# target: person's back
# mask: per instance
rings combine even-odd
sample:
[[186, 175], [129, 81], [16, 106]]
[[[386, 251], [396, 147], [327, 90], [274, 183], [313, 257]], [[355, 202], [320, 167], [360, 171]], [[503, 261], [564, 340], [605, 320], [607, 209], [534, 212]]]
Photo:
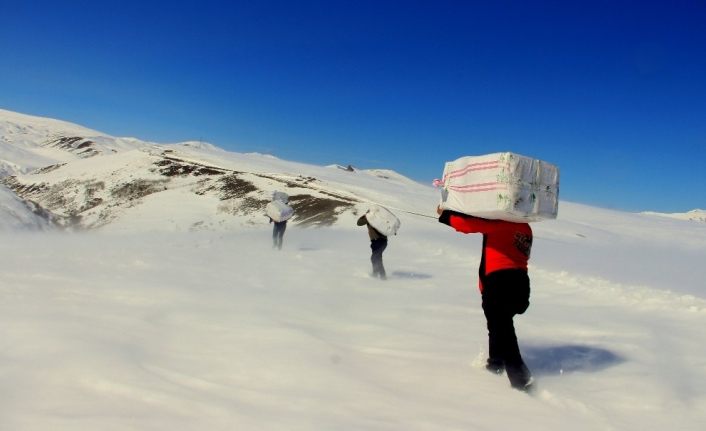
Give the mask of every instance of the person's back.
[[500, 220], [492, 220], [475, 217], [447, 210], [442, 212], [439, 221], [452, 227], [456, 230], [463, 233], [483, 233], [483, 245], [481, 263], [479, 274], [482, 282], [487, 275], [496, 271], [518, 269], [526, 272], [530, 255], [533, 238], [531, 227], [526, 223], [517, 223]]

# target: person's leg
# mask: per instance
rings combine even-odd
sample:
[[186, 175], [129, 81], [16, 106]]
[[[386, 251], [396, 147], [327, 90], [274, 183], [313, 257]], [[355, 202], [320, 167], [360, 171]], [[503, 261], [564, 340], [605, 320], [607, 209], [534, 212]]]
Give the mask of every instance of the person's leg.
[[286, 228], [286, 223], [282, 223], [279, 229], [278, 238], [278, 248], [281, 249], [282, 247], [283, 240], [283, 236], [285, 232]]
[[519, 389], [524, 389], [531, 380], [531, 375], [521, 356], [514, 326], [513, 317], [521, 308], [523, 313], [527, 305], [522, 308], [517, 304], [527, 303], [526, 299], [522, 300], [525, 296], [523, 287], [518, 285], [493, 283], [484, 288], [482, 305], [487, 322], [489, 341], [489, 356], [486, 368], [493, 372], [500, 373], [505, 370], [512, 386]]
[[482, 306], [486, 319], [488, 334], [488, 358], [486, 368], [497, 373], [503, 373], [505, 366], [505, 356], [503, 338], [507, 333], [507, 316], [504, 316], [500, 305], [494, 296], [494, 288], [486, 286], [482, 296]]
[[272, 236], [273, 244], [273, 248], [277, 246], [278, 240], [278, 228], [277, 223], [272, 223], [274, 224], [273, 229]]
[[[522, 358], [518, 344], [516, 335], [513, 324], [512, 333], [512, 338], [508, 340], [507, 351], [507, 356], [505, 360], [506, 366], [506, 370], [512, 386], [518, 389], [527, 390], [531, 389], [532, 378], [531, 373]], [[512, 317], [511, 322], [515, 315], [524, 313], [529, 308], [530, 286], [529, 278], [525, 272], [511, 272], [505, 285], [511, 288], [511, 293], [508, 298], [506, 306]]]
[[370, 261], [373, 265], [373, 276], [376, 277], [385, 278], [385, 269], [382, 264], [382, 253], [388, 245], [386, 240], [377, 239], [370, 241], [370, 247], [373, 252], [370, 257]]
[[512, 316], [508, 315], [510, 317], [504, 317], [499, 332], [499, 338], [501, 354], [503, 358], [506, 372], [512, 387], [522, 389], [530, 383], [531, 375], [522, 358], [518, 344]]
[[371, 252], [372, 275], [376, 278], [379, 274], [379, 262], [380, 258], [379, 249], [379, 243], [375, 240], [371, 240], [371, 248], [372, 254]]
[[382, 254], [387, 245], [387, 241], [378, 239], [379, 240], [372, 240], [371, 243], [372, 254], [371, 257], [371, 261], [373, 269], [373, 276], [379, 277], [383, 279], [386, 277], [384, 267], [382, 261]]
[[380, 278], [384, 280], [386, 279], [386, 273], [383, 262], [383, 253], [387, 246], [387, 241], [386, 239], [384, 240], [380, 240], [381, 243], [379, 248], [379, 252], [378, 271]]

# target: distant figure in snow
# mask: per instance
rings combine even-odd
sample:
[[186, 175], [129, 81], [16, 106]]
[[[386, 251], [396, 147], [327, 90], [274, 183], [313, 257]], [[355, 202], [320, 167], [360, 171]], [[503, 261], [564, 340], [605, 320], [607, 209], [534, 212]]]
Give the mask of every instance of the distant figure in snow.
[[367, 225], [368, 232], [371, 243], [372, 255], [371, 260], [373, 271], [372, 276], [378, 277], [382, 280], [386, 280], [386, 273], [383, 264], [382, 255], [387, 246], [387, 237], [371, 226], [367, 219], [365, 214], [357, 220], [357, 225], [360, 226]]
[[283, 192], [275, 191], [273, 194], [273, 199], [266, 207], [266, 212], [270, 223], [274, 223], [272, 238], [273, 238], [273, 248], [277, 248], [281, 251], [283, 240], [283, 236], [285, 232], [287, 224], [287, 220], [293, 216], [293, 208], [288, 205], [289, 200], [289, 196]]
[[438, 206], [439, 222], [446, 224], [463, 233], [483, 233], [483, 245], [479, 271], [479, 286], [482, 297], [482, 306], [487, 322], [489, 341], [489, 355], [485, 369], [497, 374], [506, 372], [512, 387], [524, 391], [529, 391], [532, 387], [533, 379], [521, 356], [513, 322], [513, 317], [526, 311], [529, 306], [530, 282], [527, 271], [533, 238], [532, 231], [529, 224], [479, 218], [448, 210], [444, 210]]

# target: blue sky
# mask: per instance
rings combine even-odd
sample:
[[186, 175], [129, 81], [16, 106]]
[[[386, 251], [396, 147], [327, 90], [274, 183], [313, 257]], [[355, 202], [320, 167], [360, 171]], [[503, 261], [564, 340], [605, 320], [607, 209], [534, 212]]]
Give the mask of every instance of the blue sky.
[[619, 210], [681, 212], [706, 205], [706, 1], [646, 1], [344, 1], [64, 1], [0, 0], [0, 108], [70, 121], [117, 136], [130, 136], [161, 142], [201, 139], [232, 151], [271, 153], [281, 158], [317, 164], [351, 164], [363, 168], [391, 168], [426, 184], [441, 175], [444, 162], [462, 156], [509, 150], [555, 163], [561, 170], [561, 199]]

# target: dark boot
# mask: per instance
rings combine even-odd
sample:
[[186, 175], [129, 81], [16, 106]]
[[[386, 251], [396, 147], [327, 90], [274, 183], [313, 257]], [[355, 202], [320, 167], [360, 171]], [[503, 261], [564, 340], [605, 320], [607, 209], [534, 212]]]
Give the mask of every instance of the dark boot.
[[503, 362], [504, 361], [488, 358], [485, 367], [488, 371], [494, 374], [501, 375], [505, 370], [505, 366]]
[[519, 364], [513, 365], [506, 364], [506, 371], [512, 387], [516, 389], [528, 392], [532, 389], [533, 379], [529, 370], [523, 362]]

